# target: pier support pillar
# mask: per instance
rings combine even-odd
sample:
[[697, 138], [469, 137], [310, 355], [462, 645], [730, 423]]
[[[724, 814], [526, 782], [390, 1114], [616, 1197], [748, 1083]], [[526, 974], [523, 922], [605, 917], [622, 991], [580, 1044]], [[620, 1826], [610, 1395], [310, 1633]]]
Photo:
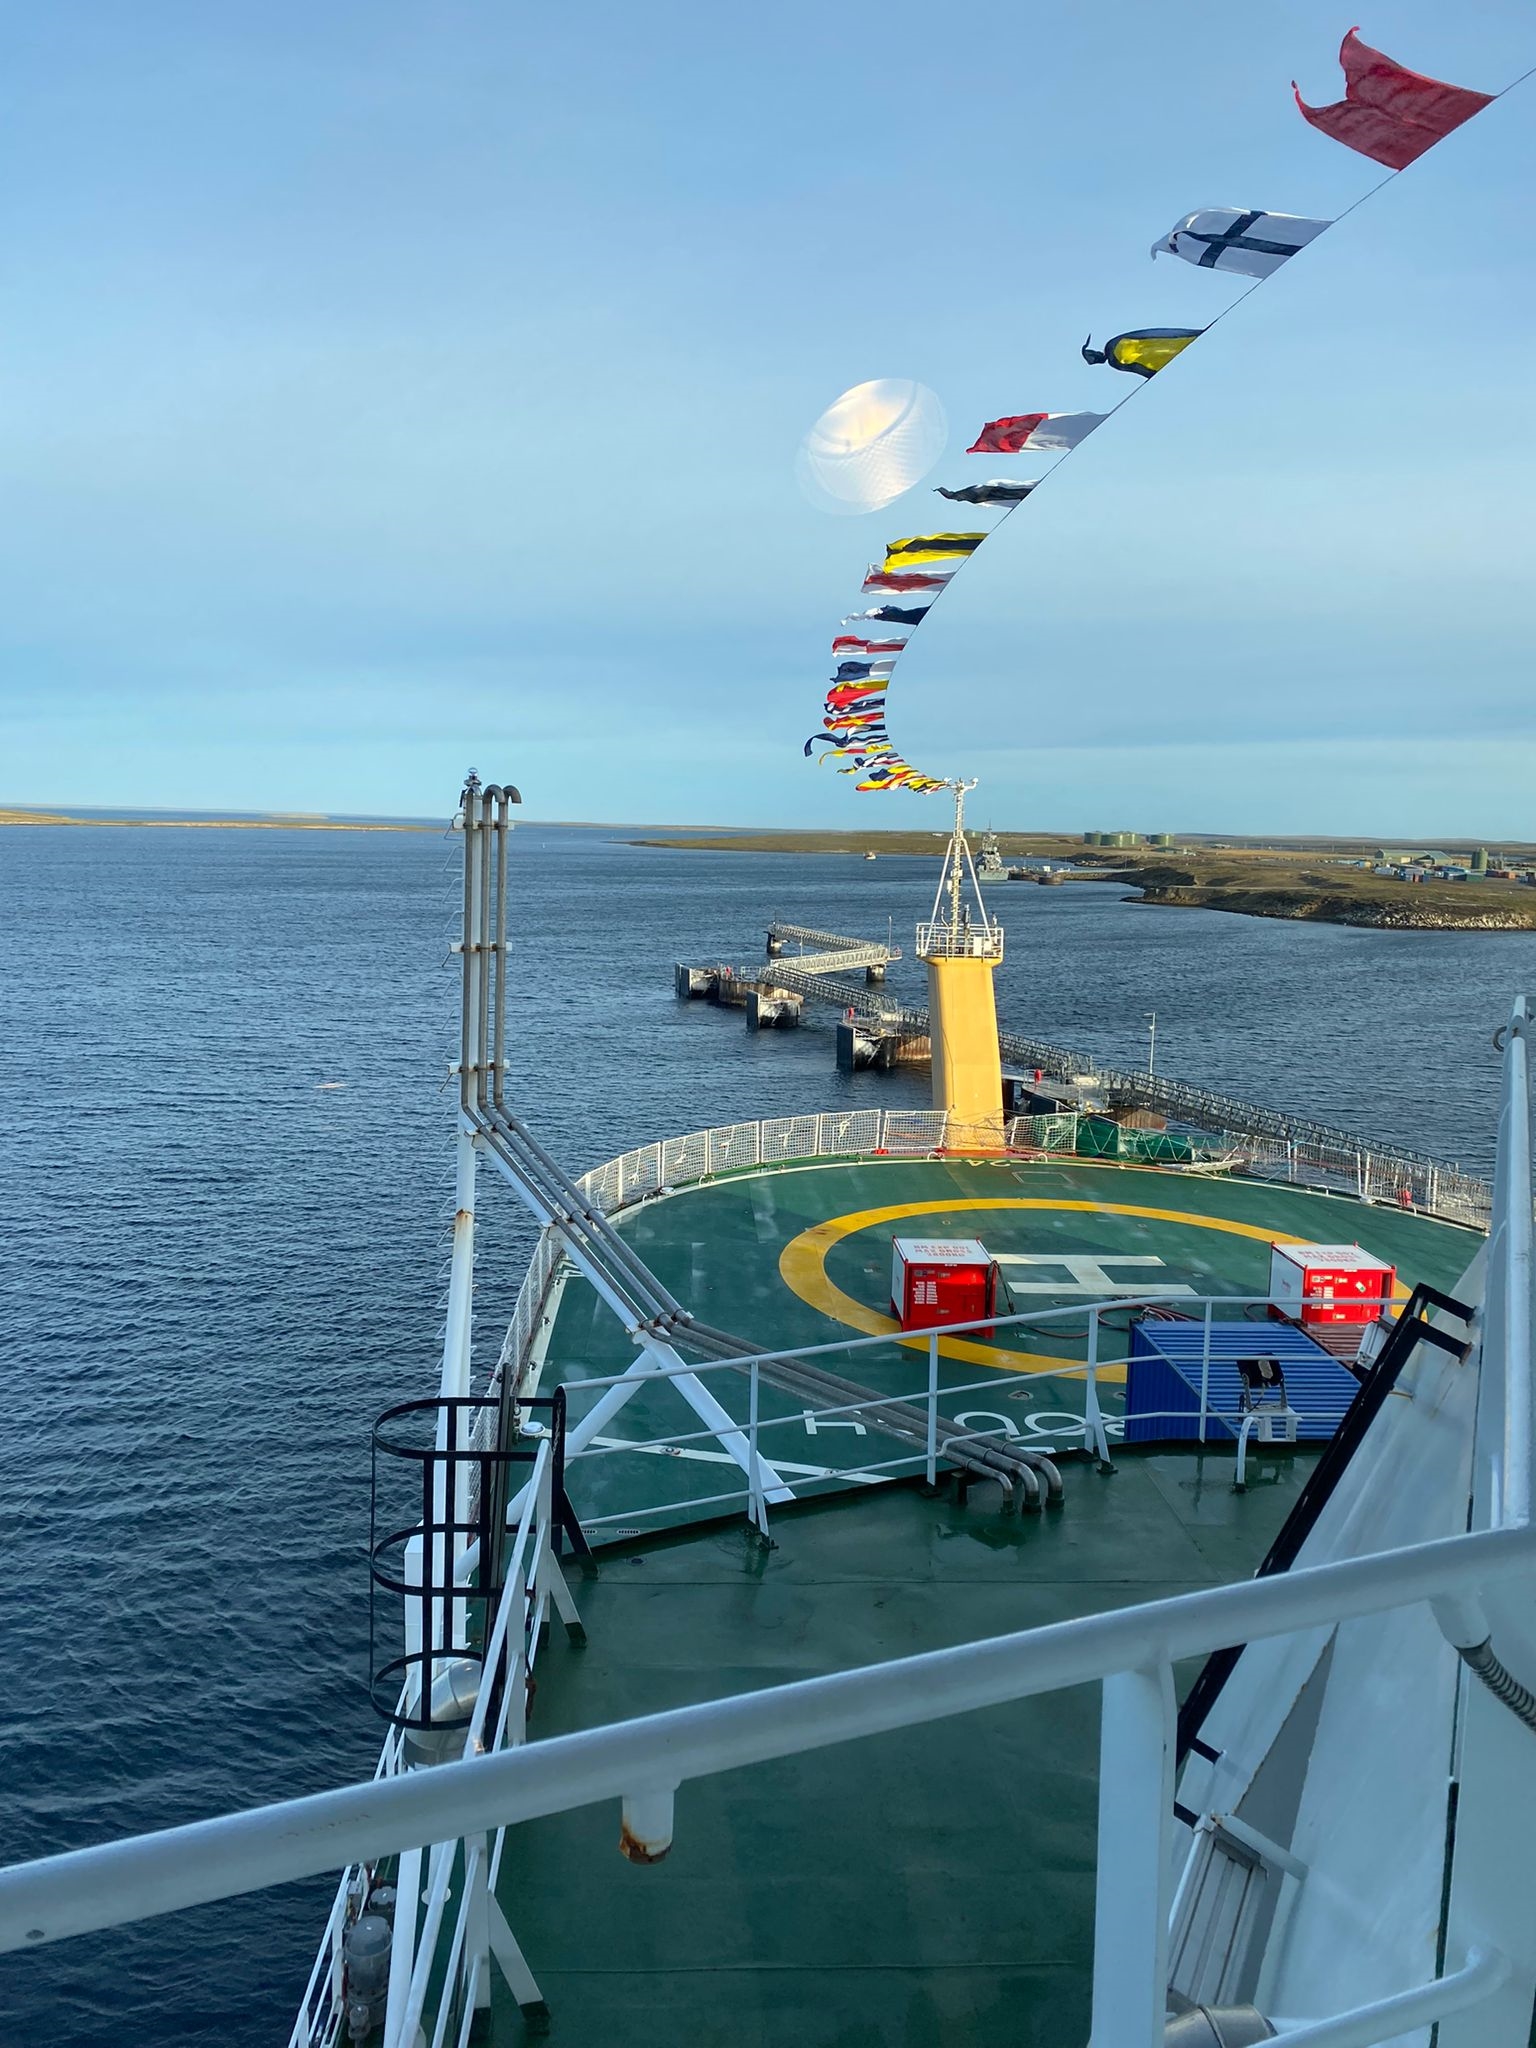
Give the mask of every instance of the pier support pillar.
[[801, 998], [793, 992], [769, 987], [752, 987], [747, 994], [746, 1007], [747, 1026], [750, 1030], [791, 1028], [799, 1024], [803, 1007]]

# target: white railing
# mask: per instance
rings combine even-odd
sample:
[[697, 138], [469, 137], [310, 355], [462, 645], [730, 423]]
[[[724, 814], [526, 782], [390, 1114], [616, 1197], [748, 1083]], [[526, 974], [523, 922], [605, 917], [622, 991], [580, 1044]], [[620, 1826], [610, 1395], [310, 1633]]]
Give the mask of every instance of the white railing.
[[[643, 1501], [606, 1512], [581, 1514], [583, 1527], [594, 1538], [637, 1524], [659, 1525], [707, 1509], [720, 1516], [740, 1507], [766, 1532], [769, 1511], [761, 1488], [746, 1475], [758, 1472], [760, 1458], [790, 1480], [799, 1495], [822, 1480], [846, 1487], [923, 1473], [932, 1483], [945, 1456], [940, 1424], [959, 1426], [963, 1441], [995, 1439], [1049, 1456], [1062, 1449], [1086, 1448], [1103, 1467], [1112, 1466], [1111, 1445], [1132, 1423], [1177, 1422], [1199, 1446], [1209, 1442], [1212, 1422], [1225, 1425], [1236, 1439], [1245, 1421], [1274, 1410], [1224, 1407], [1212, 1401], [1213, 1339], [1218, 1310], [1235, 1320], [1270, 1304], [1269, 1296], [1199, 1296], [1149, 1293], [871, 1337], [855, 1337], [747, 1358], [652, 1367], [638, 1384], [631, 1373], [566, 1382], [568, 1401], [686, 1376], [746, 1381], [746, 1415], [741, 1424], [749, 1450], [741, 1484], [707, 1495], [682, 1493], [658, 1499], [649, 1480]], [[1104, 1320], [1149, 1309], [1170, 1309], [1203, 1328], [1193, 1409], [1106, 1409], [1101, 1389], [1103, 1371], [1124, 1372], [1126, 1359], [1102, 1355]], [[776, 1365], [884, 1350], [925, 1347], [928, 1365], [922, 1382], [890, 1394], [861, 1391], [858, 1398], [824, 1406], [799, 1403], [789, 1415], [763, 1416], [761, 1398]], [[924, 1447], [826, 1468], [787, 1463], [778, 1441], [762, 1448], [770, 1433], [799, 1430], [814, 1438], [817, 1425], [902, 1407], [922, 1409], [927, 1423]], [[956, 1385], [940, 1382], [940, 1345], [953, 1338], [1027, 1331], [1047, 1338], [1060, 1325], [1087, 1318], [1084, 1359], [1064, 1358], [1048, 1371], [988, 1368], [983, 1377]], [[691, 1448], [718, 1441], [718, 1430], [706, 1428], [645, 1438], [592, 1441], [569, 1454], [567, 1470], [625, 1456], [686, 1458]], [[996, 1408], [957, 1411], [955, 1404], [977, 1394], [1005, 1402], [1017, 1391], [1038, 1390], [1042, 1379], [1083, 1382], [1083, 1413], [1026, 1411], [1022, 1429]], [[1253, 1320], [1252, 1355], [1265, 1355], [1266, 1322]], [[1314, 1419], [1309, 1410], [1291, 1407], [1300, 1423]], [[1333, 1305], [1330, 1297], [1316, 1296], [1302, 1304]]]
[[[836, 1158], [926, 1156], [946, 1150], [947, 1112], [874, 1108], [742, 1122], [642, 1145], [582, 1175], [579, 1185], [610, 1215], [638, 1200], [728, 1172]], [[1485, 1230], [1492, 1210], [1489, 1184], [1458, 1169], [1367, 1146], [1352, 1147], [1222, 1131], [1176, 1130], [1156, 1132], [1119, 1128], [1117, 1152], [1078, 1154], [1088, 1159], [1246, 1173], [1404, 1208]], [[1105, 1117], [1065, 1114], [1015, 1118], [1003, 1127], [1007, 1148], [1021, 1154], [1077, 1154], [1083, 1123], [1109, 1128]]]
[[[1509, 1026], [1482, 1358], [1476, 1465], [1491, 1464], [1498, 1482], [1481, 1526], [1471, 1532], [1149, 1603], [525, 1745], [514, 1743], [465, 1760], [80, 1851], [0, 1872], [0, 1951], [18, 1949], [292, 1881], [346, 1863], [364, 1869], [388, 1854], [417, 1855], [426, 1844], [461, 1845], [466, 1882], [454, 1934], [464, 1966], [466, 2024], [489, 1962], [478, 1918], [492, 1866], [486, 1836], [522, 1821], [617, 1798], [652, 1851], [667, 1845], [674, 1790], [697, 1778], [1094, 1681], [1103, 1686], [1094, 1990], [1093, 2048], [1160, 2048], [1163, 2036], [1172, 1827], [1170, 1762], [1174, 1736], [1173, 1662], [1372, 1614], [1428, 1604], [1439, 1620], [1536, 1573], [1536, 1532], [1530, 1523], [1532, 1202], [1526, 1005], [1519, 1003]], [[1504, 1957], [1475, 1939], [1449, 1955], [1443, 1977], [1292, 2031], [1291, 2041], [1364, 2048], [1491, 1998], [1512, 1978]], [[391, 2042], [425, 2001], [423, 1962], [435, 1899], [440, 1934], [457, 1850], [435, 1853], [421, 1938], [410, 1946], [407, 2002], [391, 2007]], [[1533, 1987], [1521, 1973], [1519, 2030], [1487, 2031], [1488, 2048], [1524, 2048]], [[502, 1601], [496, 1656], [512, 1642], [517, 1605]], [[433, 2038], [444, 2041], [446, 1999]], [[502, 1691], [514, 1715], [516, 1684]]]
[[[504, 1587], [482, 1661], [478, 1699], [465, 1735], [463, 1754], [473, 1757], [525, 1742], [528, 1690], [554, 1589], [551, 1440], [538, 1440], [517, 1528], [506, 1559]], [[398, 1887], [385, 2037], [386, 2048], [415, 2042], [440, 1948], [455, 1862], [452, 1844], [439, 1840], [429, 1860], [424, 1899], [418, 1871], [412, 1884]], [[489, 1843], [484, 1835], [466, 1843], [458, 1865], [458, 1908], [449, 1937], [449, 1960], [430, 2048], [444, 2048], [449, 2011], [462, 2005], [464, 2018], [455, 2048], [465, 2048], [481, 1988], [487, 1988], [488, 1894], [499, 1870], [504, 1830], [498, 1829]], [[334, 2048], [345, 2023], [345, 1942], [348, 1929], [367, 1906], [378, 1858], [351, 1863], [342, 1876], [289, 2042], [289, 2048]], [[375, 1783], [396, 1778], [412, 1766], [404, 1729], [392, 1726], [375, 1773]], [[493, 1699], [500, 1701], [497, 1719], [488, 1727], [488, 1710]], [[411, 1704], [403, 1691], [399, 1710]], [[456, 1575], [468, 1583], [463, 1564]]]
[[947, 921], [919, 923], [916, 933], [916, 952], [919, 958], [969, 958], [1000, 961], [1003, 956], [1004, 936], [1002, 927], [996, 925], [954, 926]]
[[[1080, 1156], [1118, 1164], [1148, 1165], [1203, 1174], [1224, 1171], [1406, 1209], [1481, 1230], [1488, 1228], [1492, 1205], [1490, 1185], [1453, 1167], [1383, 1150], [1222, 1131], [1123, 1131], [1114, 1142], [1124, 1149], [1112, 1154], [1079, 1154], [1084, 1117], [1064, 1114], [1012, 1119], [1004, 1129], [1008, 1150], [1021, 1156]], [[637, 1202], [727, 1173], [835, 1159], [931, 1157], [945, 1151], [949, 1120], [945, 1111], [869, 1109], [805, 1114], [733, 1124], [641, 1145], [583, 1174], [578, 1186], [610, 1217]], [[562, 1256], [558, 1232], [543, 1230], [517, 1298], [498, 1362], [498, 1379], [517, 1386], [526, 1375]], [[1095, 1127], [1107, 1128], [1107, 1119], [1089, 1118]]]
[[[312, 1970], [289, 2039], [288, 2048], [330, 2048], [340, 2037], [344, 2019], [344, 1974], [343, 1941], [347, 1929], [366, 1905], [371, 1878], [368, 1868], [354, 1863], [344, 1871], [337, 1888]], [[393, 1727], [385, 1741], [374, 1775], [375, 1781], [395, 1777], [403, 1767], [403, 1730]], [[400, 1705], [403, 1712], [406, 1696], [402, 1692]]]
[[[491, 1898], [499, 1871], [505, 1831], [499, 1827], [490, 1832], [434, 1839], [422, 1912], [409, 1929], [409, 1952], [394, 1959], [383, 2048], [413, 2048], [422, 2039], [429, 1989], [442, 1966], [435, 2022], [428, 2037], [430, 2048], [445, 2048], [452, 2014], [461, 2014], [454, 2048], [466, 2048], [477, 2011], [490, 2004]], [[551, 1440], [546, 1436], [537, 1443], [534, 1465], [506, 1565], [504, 1587], [482, 1661], [479, 1694], [464, 1740], [463, 1755], [474, 1758], [522, 1745], [526, 1740], [529, 1685], [554, 1592], [552, 1472]], [[448, 1906], [455, 1895], [458, 1901], [444, 1956], [441, 1952]], [[397, 1919], [396, 1946], [407, 1938]], [[489, 1717], [492, 1700], [499, 1702], [495, 1721]]]

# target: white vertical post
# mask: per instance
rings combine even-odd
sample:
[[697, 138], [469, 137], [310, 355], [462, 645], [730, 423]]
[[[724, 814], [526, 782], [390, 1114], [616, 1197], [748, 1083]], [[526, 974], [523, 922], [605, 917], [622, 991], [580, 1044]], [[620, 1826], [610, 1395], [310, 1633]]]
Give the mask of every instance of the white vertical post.
[[[469, 1394], [478, 1152], [474, 1136], [462, 1116], [456, 1150], [455, 1199], [449, 1291], [439, 1392], [442, 1399], [461, 1398]], [[480, 867], [486, 810], [476, 788], [466, 788], [464, 803], [464, 874], [461, 989], [460, 1110], [466, 1112], [474, 1100], [486, 1055], [480, 1015], [486, 963], [482, 944], [485, 903]], [[461, 1466], [450, 1505], [442, 1476], [433, 1478], [432, 1514], [439, 1522], [468, 1521], [469, 1471]], [[457, 1558], [469, 1539], [461, 1534], [432, 1542], [429, 1575], [440, 1583], [450, 1583]], [[442, 1604], [432, 1618], [436, 1641], [464, 1641], [468, 1610], [462, 1600]], [[439, 1418], [435, 1445], [440, 1452], [458, 1444], [456, 1430], [445, 1412]], [[424, 1693], [429, 1693], [431, 1668], [425, 1672]]]
[[1205, 1304], [1203, 1327], [1198, 1438], [1202, 1444], [1207, 1440], [1207, 1423], [1212, 1334], [1213, 1302], [1209, 1297]]
[[491, 2004], [491, 1989], [488, 1888], [489, 1838], [483, 1834], [464, 1841], [466, 1897], [465, 1906], [465, 1937], [461, 1957], [461, 1984], [474, 1983], [474, 2010], [488, 2009]]
[[469, 1392], [469, 1362], [472, 1322], [472, 1300], [478, 1147], [470, 1131], [461, 1128], [457, 1140], [452, 1254], [440, 1389], [444, 1397], [462, 1396]]
[[519, 1746], [526, 1741], [528, 1686], [528, 1591], [523, 1562], [519, 1560], [510, 1580], [506, 1596], [512, 1604], [508, 1630], [507, 1683], [509, 1691], [505, 1722], [505, 1747]]
[[1100, 1309], [1095, 1305], [1090, 1309], [1085, 1390], [1085, 1426], [1100, 1464], [1107, 1468], [1110, 1464], [1108, 1441], [1099, 1398], [1097, 1377], [1100, 1328]]
[[[1529, 1911], [1529, 1873], [1521, 1857], [1536, 1831], [1536, 1787], [1529, 1770], [1530, 1732], [1489, 1690], [1462, 1672], [1460, 1785], [1446, 1924], [1447, 1956], [1495, 1946], [1512, 1964], [1510, 1978], [1491, 2001], [1441, 2020], [1437, 2038], [1444, 2048], [1473, 2048], [1527, 2037], [1536, 1975], [1536, 1934]], [[1505, 1043], [1504, 1091], [1494, 1178], [1488, 1281], [1481, 1336], [1481, 1377], [1473, 1456], [1473, 1529], [1531, 1526], [1531, 1450], [1536, 1421], [1531, 1362], [1533, 1310], [1532, 1145], [1527, 998], [1516, 999]], [[1529, 1627], [1529, 1593], [1525, 1584], [1488, 1587], [1482, 1594], [1494, 1643], [1521, 1644]]]
[[939, 1385], [939, 1355], [937, 1330], [929, 1335], [928, 1353], [926, 1472], [927, 1483], [933, 1487], [937, 1481], [937, 1404]]
[[403, 1851], [399, 1859], [396, 1881], [396, 1901], [387, 1993], [384, 2039], [390, 2048], [400, 2039], [415, 1964], [416, 1930], [422, 1884], [422, 1852], [419, 1847]]
[[[439, 1394], [445, 1399], [466, 1397], [470, 1388], [476, 1189], [478, 1150], [474, 1136], [461, 1128], [457, 1143], [452, 1259]], [[448, 1544], [434, 1543], [433, 1576], [445, 1583], [469, 1539], [461, 1530]], [[460, 1524], [469, 1520], [470, 1471], [463, 1463], [457, 1470], [452, 1519]], [[441, 1640], [464, 1642], [468, 1616], [464, 1601], [453, 1601], [451, 1616], [442, 1616]], [[458, 1430], [446, 1413], [439, 1418], [436, 1443], [439, 1452], [468, 1441], [468, 1432]], [[447, 1501], [441, 1478], [436, 1479], [433, 1492], [433, 1515], [446, 1520]]]
[[1170, 1665], [1115, 1674], [1103, 1680], [1091, 2048], [1160, 2048], [1164, 2038], [1168, 1962], [1169, 1842], [1174, 1784], [1175, 1698]]
[[758, 1448], [759, 1432], [760, 1373], [757, 1358], [752, 1358], [749, 1374], [748, 1486], [750, 1519], [763, 1537], [767, 1536], [767, 1518]]

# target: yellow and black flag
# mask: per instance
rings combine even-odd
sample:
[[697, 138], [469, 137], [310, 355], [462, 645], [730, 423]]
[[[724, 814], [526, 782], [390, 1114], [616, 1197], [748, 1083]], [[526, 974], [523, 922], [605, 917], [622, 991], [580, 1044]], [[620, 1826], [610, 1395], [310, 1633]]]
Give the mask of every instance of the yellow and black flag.
[[908, 567], [965, 558], [975, 551], [987, 536], [986, 532], [941, 532], [897, 539], [887, 544], [884, 568], [886, 573]]
[[1170, 362], [1205, 331], [1176, 328], [1150, 328], [1117, 335], [1100, 350], [1094, 350], [1090, 336], [1081, 351], [1083, 360], [1090, 364], [1102, 364], [1149, 379]]

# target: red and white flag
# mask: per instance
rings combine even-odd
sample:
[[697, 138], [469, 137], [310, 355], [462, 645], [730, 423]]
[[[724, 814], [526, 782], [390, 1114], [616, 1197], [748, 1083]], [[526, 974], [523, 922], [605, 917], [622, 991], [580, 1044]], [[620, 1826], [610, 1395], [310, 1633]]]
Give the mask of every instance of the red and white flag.
[[1063, 452], [1077, 447], [1108, 415], [1085, 413], [1037, 413], [1005, 417], [987, 423], [967, 453]]
[[898, 593], [941, 590], [955, 574], [955, 569], [936, 567], [919, 571], [887, 571], [877, 565], [871, 565], [862, 584], [863, 591], [885, 591]]
[[1402, 169], [1489, 104], [1493, 96], [1417, 74], [1361, 42], [1353, 27], [1344, 37], [1339, 56], [1345, 77], [1345, 99], [1323, 107], [1309, 107], [1292, 81], [1297, 104], [1309, 124], [1348, 147], [1392, 169]]
[[874, 640], [847, 634], [836, 636], [832, 644], [832, 652], [838, 655], [849, 653], [862, 653], [869, 656], [893, 655], [901, 653], [906, 644], [905, 639]]

